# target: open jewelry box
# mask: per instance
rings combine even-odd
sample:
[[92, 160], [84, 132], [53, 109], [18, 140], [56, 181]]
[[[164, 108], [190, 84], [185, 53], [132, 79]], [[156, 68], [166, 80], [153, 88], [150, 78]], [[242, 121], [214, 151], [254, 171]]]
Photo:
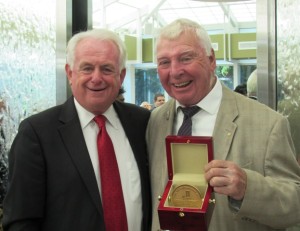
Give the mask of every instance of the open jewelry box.
[[212, 188], [206, 181], [204, 177], [204, 166], [213, 159], [213, 144], [212, 137], [188, 136], [166, 136], [166, 150], [168, 169], [168, 181], [164, 192], [159, 203], [158, 212], [161, 229], [166, 230], [187, 230], [191, 231], [195, 230], [200, 231], [204, 231], [208, 230], [209, 223], [215, 202], [213, 198]]

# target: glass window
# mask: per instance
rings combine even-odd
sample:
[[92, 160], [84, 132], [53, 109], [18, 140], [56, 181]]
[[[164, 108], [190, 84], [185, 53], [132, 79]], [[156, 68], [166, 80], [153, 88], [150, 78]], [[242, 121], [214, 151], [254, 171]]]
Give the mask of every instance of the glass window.
[[251, 73], [256, 69], [256, 65], [240, 65], [239, 82], [240, 84], [244, 84], [248, 82], [247, 81]]
[[233, 90], [234, 86], [233, 81], [233, 66], [231, 65], [218, 65], [216, 68], [215, 73], [218, 78], [229, 88]]
[[278, 1], [277, 4], [277, 65], [277, 100], [278, 104], [277, 107], [278, 111], [287, 117], [289, 121], [291, 129], [291, 132], [299, 162], [300, 164], [300, 93], [299, 95], [300, 87], [300, 75], [299, 56], [300, 32], [298, 23], [299, 15], [299, 8], [300, 0], [296, 0], [292, 1]]
[[135, 104], [140, 105], [143, 101], [147, 101], [151, 104], [153, 104], [154, 95], [157, 93], [163, 93], [164, 95], [164, 90], [160, 82], [158, 74], [156, 68], [144, 69], [137, 68], [136, 70], [135, 68]]
[[2, 203], [7, 178], [7, 155], [18, 128], [20, 121], [31, 115], [47, 108], [55, 105], [56, 101], [56, 59], [55, 50], [56, 46], [55, 13], [56, 8], [55, 1], [51, 0], [0, 0], [0, 48], [1, 52], [0, 61], [0, 186], [0, 206]]

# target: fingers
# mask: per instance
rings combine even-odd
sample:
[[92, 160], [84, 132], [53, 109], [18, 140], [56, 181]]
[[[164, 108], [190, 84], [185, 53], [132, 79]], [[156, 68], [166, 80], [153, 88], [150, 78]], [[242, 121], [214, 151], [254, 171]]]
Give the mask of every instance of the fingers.
[[[215, 186], [220, 186], [221, 182], [226, 181], [226, 177], [229, 173], [228, 172], [228, 168], [229, 166], [228, 161], [220, 160], [214, 160], [210, 162], [205, 166], [205, 179], [210, 183], [217, 183], [219, 184]], [[215, 181], [211, 182], [212, 178], [214, 178], [215, 177], [224, 177], [223, 179], [213, 180]]]
[[237, 200], [243, 199], [245, 193], [247, 181], [247, 177], [245, 171], [238, 166], [233, 162], [222, 160], [213, 160], [205, 166], [205, 178], [209, 184], [213, 187], [215, 192], [229, 196]]

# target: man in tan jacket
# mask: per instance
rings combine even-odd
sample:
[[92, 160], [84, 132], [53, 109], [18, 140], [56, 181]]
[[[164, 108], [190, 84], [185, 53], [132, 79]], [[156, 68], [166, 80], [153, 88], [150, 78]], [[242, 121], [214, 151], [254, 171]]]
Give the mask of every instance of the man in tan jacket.
[[214, 74], [216, 66], [216, 59], [208, 36], [204, 29], [196, 23], [189, 20], [180, 19], [163, 28], [157, 40], [157, 57], [158, 73], [163, 86], [172, 99], [152, 112], [148, 126], [147, 137], [149, 153], [152, 185], [153, 213], [153, 231], [160, 229], [157, 211], [158, 202], [157, 197], [163, 194], [168, 179], [167, 164], [165, 151], [165, 139], [167, 135], [176, 135], [182, 123], [184, 116], [180, 107], [200, 106], [201, 110], [192, 117], [192, 136], [213, 136], [214, 160], [205, 165], [205, 178], [214, 191], [216, 202], [209, 227], [209, 231], [260, 231], [281, 230], [300, 222], [300, 169], [295, 157], [295, 153], [287, 119], [264, 105], [227, 89], [217, 78]]

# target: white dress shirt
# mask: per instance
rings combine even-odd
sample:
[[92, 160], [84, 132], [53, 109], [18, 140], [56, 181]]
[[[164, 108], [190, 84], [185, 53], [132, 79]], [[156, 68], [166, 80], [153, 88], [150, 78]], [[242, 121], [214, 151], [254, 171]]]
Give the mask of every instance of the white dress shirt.
[[[196, 105], [202, 109], [192, 117], [192, 136], [212, 136], [217, 115], [220, 106], [222, 95], [222, 87], [220, 82], [217, 78], [215, 85], [208, 95], [204, 98]], [[176, 100], [177, 115], [175, 120], [175, 124], [173, 134], [177, 134], [179, 129], [182, 124], [184, 116], [183, 112], [179, 108], [179, 106], [183, 106]]]
[[[122, 187], [126, 210], [128, 225], [128, 230], [140, 230], [142, 221], [142, 207], [141, 186], [139, 170], [132, 150], [122, 125], [112, 105], [103, 115], [107, 118], [106, 129], [112, 141], [114, 148], [119, 169]], [[82, 107], [74, 98], [75, 105], [79, 118], [81, 126], [87, 147], [94, 170], [99, 189], [101, 196], [101, 185], [97, 146], [97, 135], [99, 131], [97, 124], [93, 121], [94, 115]]]

